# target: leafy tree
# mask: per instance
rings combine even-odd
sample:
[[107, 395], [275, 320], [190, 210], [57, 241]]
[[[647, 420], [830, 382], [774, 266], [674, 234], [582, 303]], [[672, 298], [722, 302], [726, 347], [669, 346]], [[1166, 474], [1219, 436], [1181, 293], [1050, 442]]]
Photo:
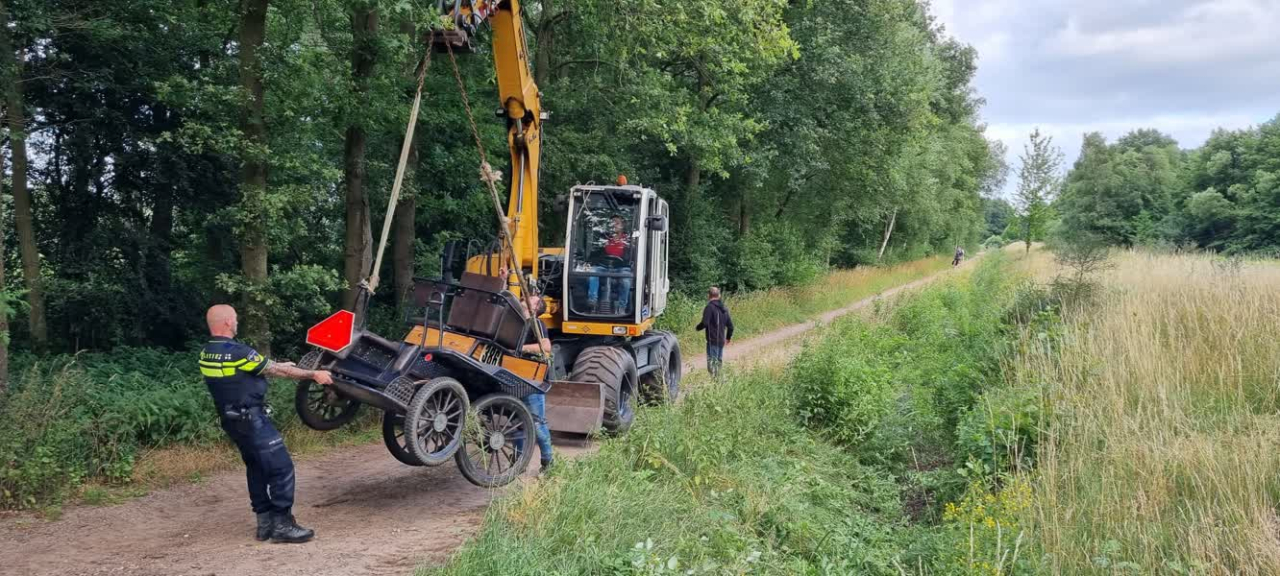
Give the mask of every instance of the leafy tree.
[[1060, 150], [1052, 144], [1052, 138], [1044, 135], [1037, 129], [1033, 131], [1020, 159], [1019, 183], [1016, 195], [1021, 220], [1023, 227], [1023, 238], [1028, 253], [1034, 237], [1042, 233], [1051, 216], [1051, 203], [1057, 195], [1062, 185], [1062, 177], [1060, 173], [1063, 156]]
[[1064, 191], [1056, 206], [1064, 218], [1064, 226], [1075, 232], [1097, 234], [1110, 244], [1127, 245], [1155, 240], [1157, 235], [1156, 224], [1172, 215], [1175, 196], [1181, 185], [1182, 154], [1173, 139], [1154, 130], [1137, 130], [1123, 137], [1114, 145], [1108, 145], [1100, 133], [1086, 134], [1080, 157], [1067, 177]]
[[1016, 211], [1013, 205], [1003, 198], [984, 198], [983, 201], [985, 219], [987, 226], [987, 236], [998, 236], [1002, 235], [1016, 215]]

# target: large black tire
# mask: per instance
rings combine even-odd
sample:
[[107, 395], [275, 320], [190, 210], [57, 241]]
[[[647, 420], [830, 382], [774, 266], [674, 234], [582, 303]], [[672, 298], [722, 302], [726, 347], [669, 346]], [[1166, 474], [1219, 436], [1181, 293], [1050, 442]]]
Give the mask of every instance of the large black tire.
[[603, 418], [603, 425], [607, 431], [617, 434], [625, 433], [632, 426], [635, 416], [635, 397], [637, 390], [637, 370], [635, 362], [629, 351], [620, 347], [599, 346], [587, 348], [580, 353], [575, 361], [569, 381], [576, 382], [597, 383], [603, 386], [605, 391], [605, 404]]
[[401, 463], [412, 466], [424, 466], [413, 455], [409, 453], [404, 440], [404, 415], [393, 412], [384, 412], [382, 423], [382, 433], [385, 445], [393, 457]]
[[678, 342], [675, 336], [668, 332], [656, 331], [663, 336], [654, 349], [655, 359], [660, 368], [641, 377], [641, 388], [644, 401], [650, 405], [661, 405], [675, 402], [678, 398], [680, 390], [679, 386], [682, 378], [682, 358]]
[[502, 394], [493, 394], [482, 397], [474, 403], [463, 433], [463, 440], [455, 455], [455, 459], [460, 471], [469, 482], [481, 487], [496, 488], [512, 482], [526, 470], [536, 446], [535, 425], [532, 415], [523, 402], [513, 396]]
[[462, 433], [469, 408], [469, 402], [465, 388], [455, 378], [439, 377], [422, 384], [414, 394], [404, 421], [405, 443], [409, 453], [425, 466], [439, 466], [455, 455], [462, 441]]
[[[311, 380], [305, 380], [298, 383], [295, 395], [295, 407], [301, 421], [310, 428], [321, 431], [334, 430], [354, 420], [358, 413], [361, 404], [355, 400], [342, 395], [335, 389], [321, 385]], [[322, 352], [313, 350], [305, 355], [297, 364], [300, 369], [313, 370], [318, 369], [322, 358]]]

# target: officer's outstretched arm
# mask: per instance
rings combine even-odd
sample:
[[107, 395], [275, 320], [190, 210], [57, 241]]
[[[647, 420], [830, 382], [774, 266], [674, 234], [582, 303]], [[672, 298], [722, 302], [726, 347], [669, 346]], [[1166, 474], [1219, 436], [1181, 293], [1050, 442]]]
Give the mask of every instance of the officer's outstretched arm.
[[284, 378], [295, 380], [313, 380], [322, 385], [328, 385], [332, 383], [331, 375], [328, 371], [318, 370], [307, 370], [296, 367], [293, 363], [285, 363], [273, 362], [266, 367], [261, 373], [266, 376]]

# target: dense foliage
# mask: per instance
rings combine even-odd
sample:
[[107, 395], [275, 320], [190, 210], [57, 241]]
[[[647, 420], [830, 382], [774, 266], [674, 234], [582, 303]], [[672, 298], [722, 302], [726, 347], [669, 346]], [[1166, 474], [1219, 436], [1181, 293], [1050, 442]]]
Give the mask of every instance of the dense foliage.
[[[2, 187], [16, 202], [3, 212], [6, 276], [0, 310], [29, 317], [13, 323], [14, 347], [57, 352], [130, 346], [182, 347], [201, 333], [201, 310], [214, 301], [242, 302], [249, 321], [241, 328], [259, 347], [292, 353], [304, 326], [339, 304], [351, 278], [368, 271], [369, 224], [382, 222], [425, 30], [438, 25], [436, 2], [373, 0], [56, 0], [5, 0], [0, 7], [7, 49], [0, 59], [6, 81]], [[672, 267], [677, 286], [757, 288], [805, 282], [825, 267], [900, 261], [988, 237], [979, 193], [993, 189], [1003, 167], [982, 132], [971, 83], [977, 54], [943, 35], [916, 0], [793, 2], [767, 0], [661, 3], [636, 0], [530, 0], [524, 4], [535, 75], [550, 111], [543, 167], [543, 242], [560, 240], [556, 198], [575, 182], [610, 181], [618, 174], [656, 188], [674, 204]], [[477, 175], [478, 161], [448, 58], [438, 53], [429, 70], [407, 189], [413, 199], [396, 212], [406, 219], [382, 277], [430, 273], [445, 239], [491, 235], [496, 225]], [[478, 41], [482, 53], [458, 57], [490, 156], [505, 158], [504, 127], [486, 113], [497, 101], [486, 32]], [[380, 291], [377, 306], [395, 308], [397, 289]]]
[[1197, 247], [1231, 254], [1280, 251], [1280, 116], [1255, 128], [1216, 131], [1201, 148], [1182, 151], [1171, 137], [1150, 129], [1136, 130], [1110, 144], [1099, 134], [1087, 135], [1079, 158], [1067, 178], [1064, 190], [1056, 206], [1062, 217], [1062, 231], [1069, 234], [1093, 233], [1116, 245], [1148, 245], [1160, 243]]

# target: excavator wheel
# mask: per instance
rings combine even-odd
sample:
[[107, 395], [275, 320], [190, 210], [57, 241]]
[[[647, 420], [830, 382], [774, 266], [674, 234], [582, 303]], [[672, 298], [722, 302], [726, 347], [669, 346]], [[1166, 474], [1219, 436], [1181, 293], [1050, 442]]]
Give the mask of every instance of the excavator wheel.
[[654, 350], [654, 357], [660, 368], [641, 377], [640, 383], [644, 402], [649, 405], [660, 405], [676, 402], [680, 391], [679, 385], [682, 378], [682, 357], [678, 342], [675, 336], [668, 332], [656, 331], [663, 336]]
[[576, 359], [569, 381], [598, 383], [604, 388], [605, 402], [603, 420], [604, 429], [616, 434], [627, 432], [635, 420], [635, 394], [637, 390], [637, 370], [634, 359], [625, 348], [606, 346], [598, 346], [584, 349]]

